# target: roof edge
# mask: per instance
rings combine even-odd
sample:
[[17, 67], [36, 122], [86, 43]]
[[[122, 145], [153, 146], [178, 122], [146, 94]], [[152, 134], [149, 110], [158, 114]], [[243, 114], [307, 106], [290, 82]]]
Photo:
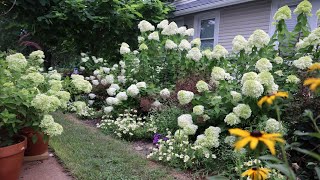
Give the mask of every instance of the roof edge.
[[183, 10], [173, 12], [173, 15], [176, 17], [199, 12], [208, 10], [215, 9], [232, 5], [239, 4], [247, 2], [253, 1], [255, 0], [225, 0], [225, 1], [214, 3], [207, 4]]

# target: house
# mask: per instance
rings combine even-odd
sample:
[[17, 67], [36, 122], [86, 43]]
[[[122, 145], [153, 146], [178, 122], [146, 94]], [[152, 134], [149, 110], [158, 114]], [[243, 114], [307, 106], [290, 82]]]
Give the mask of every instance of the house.
[[[195, 33], [193, 38], [200, 38], [202, 43], [202, 48], [212, 47], [217, 44], [224, 46], [228, 50], [232, 50], [232, 40], [237, 35], [241, 35], [247, 38], [251, 35], [254, 30], [261, 29], [268, 33], [270, 36], [273, 35], [275, 29], [273, 17], [274, 13], [282, 6], [287, 5], [292, 9], [292, 12], [301, 1], [302, 0], [176, 0], [174, 4], [176, 8], [173, 14], [174, 14], [173, 20], [180, 26], [186, 26], [189, 28], [194, 28]], [[320, 9], [320, 0], [309, 0], [313, 6], [312, 12], [313, 16], [308, 18], [311, 29], [318, 27], [319, 22], [315, 14], [318, 9]], [[296, 15], [292, 13], [292, 19], [286, 21], [289, 30], [293, 30], [296, 23]]]

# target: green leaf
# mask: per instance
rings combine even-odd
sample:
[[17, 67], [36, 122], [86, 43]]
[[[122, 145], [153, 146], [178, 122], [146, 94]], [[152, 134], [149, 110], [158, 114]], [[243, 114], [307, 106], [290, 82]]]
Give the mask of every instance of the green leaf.
[[263, 155], [265, 156], [260, 156], [259, 159], [262, 160], [267, 160], [274, 161], [278, 163], [283, 162], [274, 156], [270, 155]]
[[311, 151], [309, 151], [305, 149], [297, 148], [292, 148], [295, 150], [299, 152], [303, 153], [312, 157], [318, 160], [319, 162], [320, 160], [320, 155]]
[[296, 179], [296, 177], [293, 171], [291, 170], [293, 169], [288, 168], [286, 165], [282, 164], [271, 164], [267, 163], [267, 165], [271, 168], [276, 169], [283, 173], [284, 174], [288, 177], [293, 177], [291, 178]]
[[320, 139], [320, 133], [304, 133], [300, 131], [295, 131], [294, 133], [295, 135], [304, 136], [310, 136], [315, 137]]
[[315, 169], [318, 179], [320, 179], [320, 168], [319, 167], [315, 167]]

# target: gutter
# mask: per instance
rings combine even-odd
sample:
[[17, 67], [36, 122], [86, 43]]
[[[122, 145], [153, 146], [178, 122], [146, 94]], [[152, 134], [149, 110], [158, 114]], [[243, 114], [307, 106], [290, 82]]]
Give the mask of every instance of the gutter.
[[178, 11], [173, 12], [173, 15], [176, 16], [180, 16], [194, 13], [203, 11], [215, 9], [219, 8], [233, 5], [238, 4], [244, 3], [246, 2], [255, 1], [253, 0], [225, 0], [218, 2], [214, 3], [210, 3], [199, 6], [194, 7]]

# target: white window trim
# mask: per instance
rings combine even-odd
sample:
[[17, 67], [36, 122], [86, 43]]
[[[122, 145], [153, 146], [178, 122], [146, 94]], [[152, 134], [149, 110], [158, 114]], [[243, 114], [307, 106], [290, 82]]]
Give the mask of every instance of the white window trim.
[[[297, 5], [303, 0], [272, 0], [271, 7], [270, 19], [269, 28], [269, 35], [272, 36], [276, 28], [274, 24], [272, 23], [276, 20], [273, 19], [274, 14], [276, 13], [279, 8], [285, 5], [291, 6], [293, 5]], [[312, 17], [308, 17], [308, 19], [311, 29], [312, 30], [316, 28], [317, 28], [318, 22], [317, 16], [315, 14], [317, 10], [318, 10], [320, 5], [320, 1], [316, 0], [310, 0], [313, 6], [312, 11], [313, 16]]]
[[200, 38], [201, 26], [201, 21], [203, 20], [210, 19], [214, 18], [215, 20], [214, 38], [214, 46], [218, 44], [219, 40], [219, 33], [220, 15], [220, 11], [216, 10], [218, 11], [212, 11], [195, 15], [194, 20], [194, 30], [195, 30], [193, 39], [198, 38]]

